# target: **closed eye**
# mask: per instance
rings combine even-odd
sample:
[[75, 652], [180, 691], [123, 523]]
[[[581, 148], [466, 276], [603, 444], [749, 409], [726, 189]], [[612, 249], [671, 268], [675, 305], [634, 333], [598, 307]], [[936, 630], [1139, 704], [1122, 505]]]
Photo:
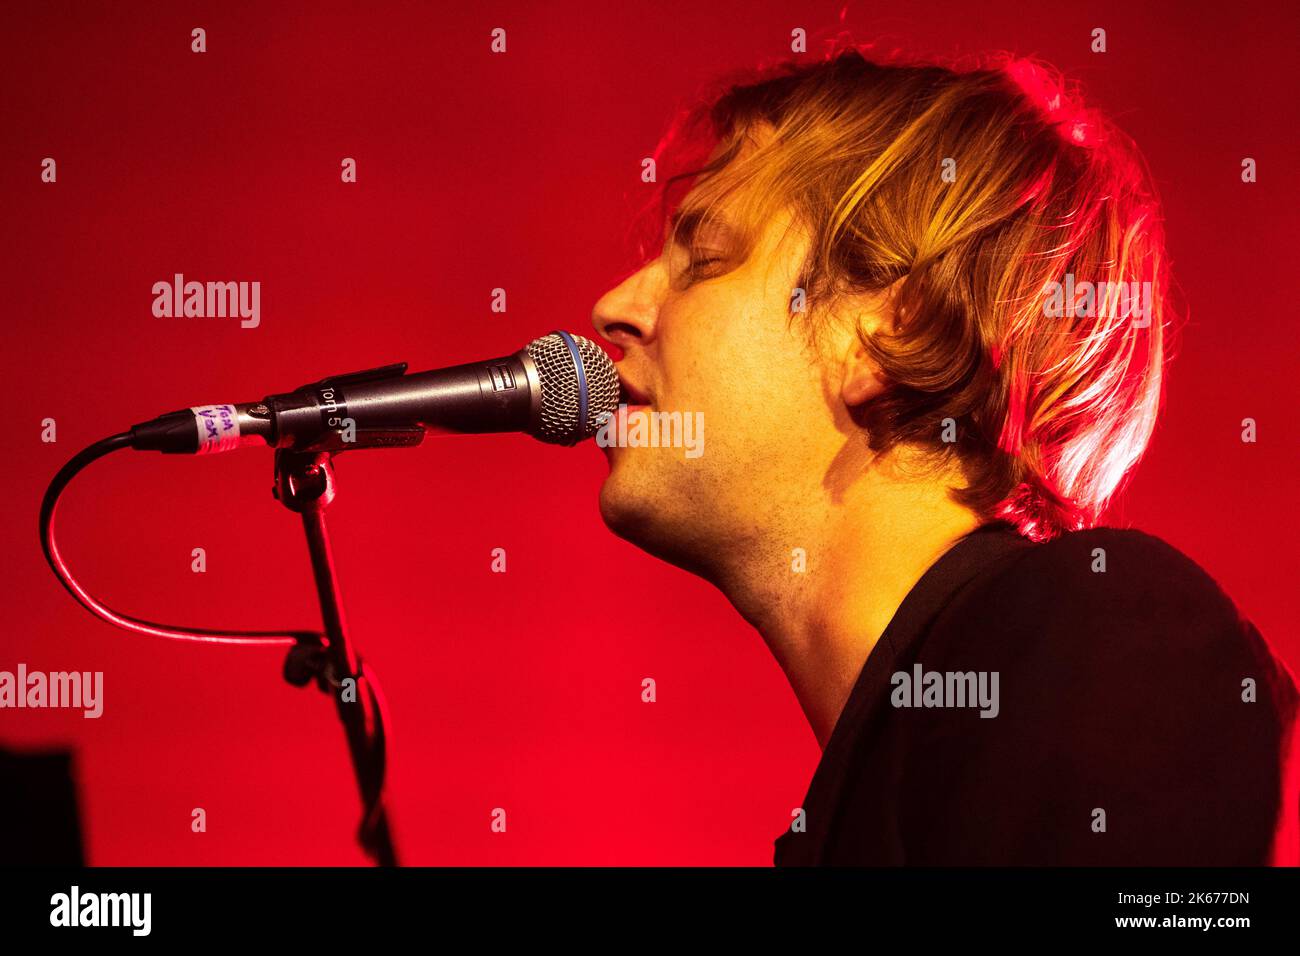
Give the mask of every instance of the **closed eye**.
[[701, 273], [707, 271], [709, 267], [724, 261], [724, 256], [699, 256], [691, 258], [688, 268], [688, 274], [694, 277], [699, 277]]

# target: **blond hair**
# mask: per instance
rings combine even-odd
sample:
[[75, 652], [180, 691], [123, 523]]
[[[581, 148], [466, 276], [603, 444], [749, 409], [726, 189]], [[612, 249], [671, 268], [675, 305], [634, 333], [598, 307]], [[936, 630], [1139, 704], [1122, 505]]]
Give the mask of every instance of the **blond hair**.
[[[1035, 541], [1094, 523], [1150, 440], [1161, 398], [1167, 272], [1158, 202], [1144, 163], [1132, 143], [1096, 112], [1084, 110], [1049, 69], [1029, 61], [1004, 58], [962, 71], [935, 65], [882, 65], [849, 48], [811, 65], [783, 64], [680, 114], [659, 146], [658, 160], [689, 166], [664, 182], [659, 213], [669, 213], [674, 186], [695, 183], [677, 213], [708, 217], [725, 205], [744, 258], [776, 210], [788, 207], [812, 239], [801, 280], [809, 308], [801, 317], [812, 340], [843, 295], [887, 292], [897, 325], [859, 336], [888, 387], [856, 412], [871, 449], [881, 453], [903, 442], [959, 469], [966, 482], [952, 496], [986, 519], [1005, 518]], [[1108, 283], [1097, 290], [1150, 290], [1146, 319], [1072, 299], [1061, 316], [1048, 315], [1049, 290], [1068, 283]]]

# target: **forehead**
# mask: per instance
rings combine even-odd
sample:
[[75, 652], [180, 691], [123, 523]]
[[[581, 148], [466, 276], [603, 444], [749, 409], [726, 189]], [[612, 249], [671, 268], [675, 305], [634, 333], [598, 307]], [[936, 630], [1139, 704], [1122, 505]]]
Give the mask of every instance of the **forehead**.
[[[763, 122], [751, 126], [730, 143], [737, 148], [726, 164], [699, 176], [664, 224], [665, 252], [672, 245], [687, 249], [694, 247], [727, 252], [743, 262], [760, 254], [767, 256], [784, 251], [782, 247], [807, 241], [807, 235], [799, 225], [800, 218], [782, 197], [773, 180], [783, 178], [778, 170], [771, 168], [762, 171], [772, 175], [759, 175], [764, 160], [763, 151], [774, 135], [774, 129]], [[709, 158], [710, 163], [723, 155], [729, 146], [725, 141], [716, 145]]]
[[744, 186], [736, 181], [739, 163], [753, 157], [770, 134], [767, 130], [742, 133], [738, 143], [730, 143], [726, 140], [717, 143], [709, 154], [706, 165], [719, 161], [729, 148], [735, 147], [736, 152], [724, 165], [698, 175], [690, 188], [666, 223], [666, 232], [671, 233], [675, 231], [686, 237], [693, 236], [706, 227], [738, 232], [738, 224], [743, 217], [732, 213], [733, 208], [744, 203]]
[[665, 229], [665, 250], [670, 244], [682, 249], [701, 248], [732, 254], [742, 260], [803, 253], [807, 249], [808, 236], [789, 207], [784, 206], [752, 207], [742, 202], [715, 203], [705, 208], [683, 205], [670, 217]]

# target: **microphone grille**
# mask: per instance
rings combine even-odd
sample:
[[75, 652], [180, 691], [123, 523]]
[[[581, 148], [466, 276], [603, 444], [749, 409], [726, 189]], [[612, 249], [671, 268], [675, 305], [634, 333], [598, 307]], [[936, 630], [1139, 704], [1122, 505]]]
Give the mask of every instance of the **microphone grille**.
[[557, 331], [532, 341], [524, 348], [537, 368], [541, 389], [541, 409], [539, 421], [534, 421], [528, 431], [539, 440], [553, 444], [572, 445], [594, 435], [606, 418], [616, 410], [621, 390], [613, 362], [599, 346], [587, 338], [562, 331]]

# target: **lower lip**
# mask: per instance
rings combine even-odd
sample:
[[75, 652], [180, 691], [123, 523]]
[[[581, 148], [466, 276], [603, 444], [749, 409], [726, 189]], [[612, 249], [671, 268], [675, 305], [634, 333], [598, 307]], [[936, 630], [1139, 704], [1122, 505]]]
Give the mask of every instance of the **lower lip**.
[[649, 411], [650, 406], [637, 404], [627, 405], [620, 404], [616, 412], [615, 426], [621, 433], [625, 434], [628, 426], [628, 421], [632, 416]]
[[[618, 436], [627, 434], [629, 417], [650, 410], [651, 406], [637, 404], [631, 405], [619, 404], [614, 413], [614, 420], [611, 424], [613, 432], [610, 437], [616, 441]], [[604, 450], [609, 454], [619, 447], [616, 443], [605, 446]]]

